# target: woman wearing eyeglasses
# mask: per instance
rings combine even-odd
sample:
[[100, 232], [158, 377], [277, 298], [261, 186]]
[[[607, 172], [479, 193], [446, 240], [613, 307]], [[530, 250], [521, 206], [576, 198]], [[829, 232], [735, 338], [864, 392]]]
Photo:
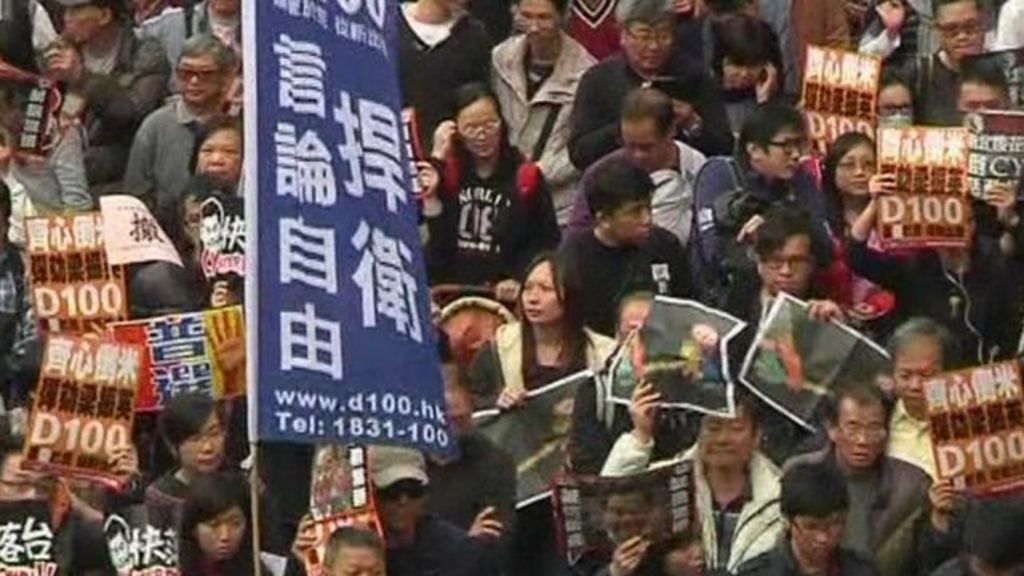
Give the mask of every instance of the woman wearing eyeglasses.
[[498, 299], [515, 301], [519, 290], [518, 277], [536, 253], [557, 246], [559, 235], [551, 195], [538, 166], [526, 160], [509, 143], [496, 98], [484, 84], [469, 84], [456, 93], [456, 112], [453, 120], [442, 123], [436, 132], [432, 161], [420, 164], [420, 182], [426, 197], [424, 214], [429, 234], [426, 246], [428, 269], [432, 283], [451, 283], [495, 286]]

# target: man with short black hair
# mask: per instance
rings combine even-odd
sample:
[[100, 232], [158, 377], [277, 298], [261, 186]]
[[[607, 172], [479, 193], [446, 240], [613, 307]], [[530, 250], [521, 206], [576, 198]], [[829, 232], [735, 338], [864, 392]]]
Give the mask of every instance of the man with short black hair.
[[869, 561], [840, 547], [844, 535], [850, 503], [845, 481], [842, 475], [835, 467], [824, 464], [803, 464], [788, 469], [783, 475], [781, 482], [781, 510], [787, 522], [786, 535], [771, 552], [744, 564], [736, 573], [740, 576], [874, 576], [879, 573]]
[[87, 177], [91, 187], [118, 182], [122, 179], [134, 134], [141, 121], [161, 103], [166, 91], [169, 69], [163, 50], [156, 40], [136, 38], [123, 0], [57, 0], [65, 7], [63, 37], [68, 43], [54, 45], [47, 49], [47, 72], [52, 78], [67, 83], [69, 95], [84, 100], [84, 124], [87, 134], [85, 161]]
[[787, 106], [769, 104], [759, 108], [746, 119], [739, 138], [737, 157], [711, 158], [698, 175], [695, 186], [696, 227], [692, 241], [696, 246], [704, 282], [710, 290], [712, 300], [720, 299], [731, 281], [729, 277], [737, 271], [749, 268], [746, 249], [737, 239], [750, 237], [764, 219], [764, 215], [772, 206], [785, 206], [805, 211], [810, 216], [813, 253], [819, 265], [826, 266], [831, 262], [831, 242], [827, 228], [824, 201], [813, 176], [801, 161], [808, 147], [807, 131], [803, 115], [795, 109]]
[[1024, 572], [1024, 547], [1020, 546], [1024, 538], [1024, 510], [1019, 502], [1009, 502], [1003, 499], [989, 501], [981, 500], [975, 503], [967, 514], [964, 530], [962, 552], [958, 557], [948, 561], [933, 572], [931, 576], [1018, 576]]
[[616, 158], [597, 166], [588, 179], [584, 190], [594, 223], [593, 228], [570, 236], [563, 243], [559, 252], [565, 266], [566, 281], [587, 289], [581, 291], [583, 296], [582, 311], [586, 325], [603, 335], [614, 336], [616, 327], [616, 305], [623, 296], [638, 289], [647, 289], [661, 294], [684, 298], [695, 295], [683, 248], [672, 234], [652, 224], [651, 202], [654, 186], [649, 174], [624, 158]]
[[569, 148], [570, 160], [582, 171], [618, 147], [622, 103], [628, 93], [639, 87], [655, 87], [669, 94], [673, 99], [678, 139], [708, 155], [732, 153], [733, 140], [721, 95], [716, 84], [699, 60], [685, 55], [674, 47], [676, 17], [672, 0], [619, 0], [616, 12], [621, 30], [622, 53], [603, 60], [584, 74], [577, 89], [573, 112]]
[[834, 466], [842, 473], [847, 483], [850, 499], [843, 546], [864, 556], [875, 558], [881, 574], [899, 576], [912, 572], [913, 551], [911, 538], [916, 522], [928, 500], [927, 493], [931, 483], [929, 476], [918, 467], [885, 455], [891, 405], [877, 385], [866, 383], [841, 387], [824, 403], [829, 442], [823, 449], [792, 458], [787, 463], [785, 469], [807, 464], [824, 464]]

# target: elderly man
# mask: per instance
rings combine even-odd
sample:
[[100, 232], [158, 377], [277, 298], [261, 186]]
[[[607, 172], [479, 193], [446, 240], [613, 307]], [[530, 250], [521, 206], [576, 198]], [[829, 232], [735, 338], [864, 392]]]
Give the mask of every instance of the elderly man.
[[190, 167], [197, 133], [208, 121], [222, 112], [237, 62], [234, 53], [226, 46], [212, 36], [194, 36], [185, 43], [176, 71], [182, 93], [146, 118], [135, 137], [125, 175], [125, 185], [130, 193], [139, 194], [155, 190], [157, 206], [165, 207], [177, 200], [185, 189], [191, 175]]
[[716, 84], [697, 59], [689, 58], [674, 48], [675, 14], [672, 0], [620, 0], [617, 9], [623, 52], [599, 63], [584, 74], [577, 89], [573, 112], [569, 146], [570, 159], [577, 168], [585, 170], [596, 161], [619, 148], [620, 115], [626, 95], [636, 88], [645, 86], [658, 88], [673, 98], [673, 106], [677, 122], [677, 138], [707, 155], [732, 154], [733, 141], [723, 101]]
[[67, 42], [55, 43], [46, 50], [47, 71], [50, 76], [67, 84], [71, 101], [81, 101], [88, 141], [85, 159], [86, 171], [89, 183], [93, 188], [104, 184], [117, 183], [122, 179], [133, 136], [140, 122], [160, 104], [165, 95], [169, 69], [163, 52], [158, 42], [148, 39], [137, 39], [134, 33], [123, 0], [58, 0], [65, 8], [63, 37]]
[[880, 572], [885, 575], [897, 576], [912, 572], [913, 551], [910, 538], [916, 522], [928, 500], [928, 490], [931, 484], [929, 476], [918, 467], [886, 455], [885, 450], [891, 406], [880, 389], [870, 384], [841, 388], [826, 404], [827, 429], [830, 442], [821, 450], [792, 458], [786, 465], [786, 469], [805, 464], [826, 464], [837, 468], [846, 480], [850, 503], [842, 544], [849, 549], [875, 559]]

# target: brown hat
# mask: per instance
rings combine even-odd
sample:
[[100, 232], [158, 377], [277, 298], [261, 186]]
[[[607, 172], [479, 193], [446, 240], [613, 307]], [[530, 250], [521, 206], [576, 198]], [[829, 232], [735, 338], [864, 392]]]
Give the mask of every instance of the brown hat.
[[415, 480], [425, 485], [429, 484], [429, 479], [426, 472], [426, 462], [422, 453], [413, 449], [401, 447], [374, 445], [369, 448], [368, 460], [373, 482], [378, 489], [386, 488], [402, 480]]

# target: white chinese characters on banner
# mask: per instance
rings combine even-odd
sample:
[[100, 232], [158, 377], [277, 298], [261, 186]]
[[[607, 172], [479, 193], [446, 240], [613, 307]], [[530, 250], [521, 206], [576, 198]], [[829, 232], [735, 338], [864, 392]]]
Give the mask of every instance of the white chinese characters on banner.
[[406, 204], [408, 200], [405, 186], [407, 174], [402, 170], [401, 141], [402, 127], [400, 118], [392, 109], [376, 101], [360, 98], [356, 102], [357, 111], [353, 109], [352, 95], [342, 90], [339, 96], [339, 103], [334, 110], [334, 120], [342, 125], [343, 144], [338, 146], [339, 153], [349, 170], [349, 178], [344, 182], [347, 193], [352, 196], [362, 198], [366, 190], [384, 194], [387, 208], [391, 213], [397, 213], [399, 203]]
[[38, 562], [52, 561], [53, 534], [49, 525], [33, 516], [28, 516], [21, 523], [13, 521], [0, 525], [0, 565], [16, 567], [23, 566]]
[[280, 218], [280, 281], [284, 284], [299, 282], [333, 295], [337, 293], [337, 273], [334, 229], [309, 226], [300, 218]]
[[318, 318], [316, 314], [315, 305], [306, 303], [302, 312], [280, 312], [281, 328], [281, 369], [286, 372], [297, 368], [325, 374], [335, 380], [343, 380], [343, 363], [341, 329], [340, 322]]
[[280, 69], [279, 78], [279, 104], [281, 108], [302, 115], [314, 115], [323, 119], [326, 113], [324, 78], [327, 68], [320, 47], [310, 42], [294, 41], [287, 35], [282, 34], [274, 45], [274, 52], [277, 56]]
[[331, 153], [315, 131], [307, 130], [299, 138], [294, 124], [279, 122], [275, 133], [277, 192], [278, 196], [291, 196], [304, 204], [315, 204], [322, 207], [335, 206], [337, 194], [334, 172], [331, 162]]
[[392, 319], [395, 330], [417, 342], [422, 342], [422, 332], [416, 304], [416, 280], [405, 268], [413, 262], [409, 247], [404, 243], [388, 236], [381, 230], [373, 228], [362, 221], [352, 239], [352, 245], [362, 253], [359, 265], [352, 277], [362, 292], [362, 319], [364, 328], [377, 327], [377, 315]]

